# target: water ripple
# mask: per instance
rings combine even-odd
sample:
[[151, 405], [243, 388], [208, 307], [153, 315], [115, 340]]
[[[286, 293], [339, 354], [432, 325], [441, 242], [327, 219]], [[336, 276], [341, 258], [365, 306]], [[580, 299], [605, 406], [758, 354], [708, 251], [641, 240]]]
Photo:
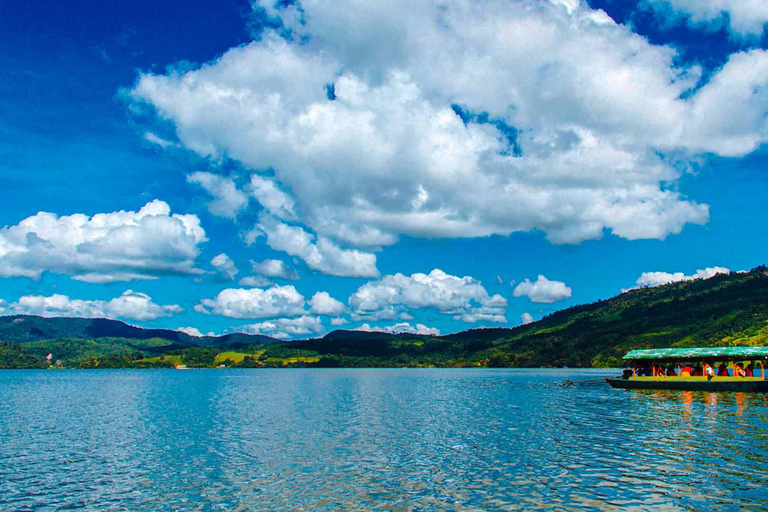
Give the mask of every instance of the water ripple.
[[563, 389], [562, 380], [596, 377], [600, 372], [582, 370], [298, 370], [132, 371], [0, 371], [0, 509], [6, 510], [341, 510], [432, 511], [517, 510], [676, 510], [733, 509], [768, 510], [768, 401], [765, 395], [613, 390], [599, 381]]

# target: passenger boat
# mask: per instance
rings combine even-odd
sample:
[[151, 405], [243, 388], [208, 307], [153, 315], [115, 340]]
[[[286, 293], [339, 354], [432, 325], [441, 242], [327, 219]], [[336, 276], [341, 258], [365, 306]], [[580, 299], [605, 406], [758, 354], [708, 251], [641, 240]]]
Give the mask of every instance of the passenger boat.
[[605, 379], [612, 387], [632, 389], [670, 389], [698, 391], [768, 392], [768, 382], [765, 368], [768, 362], [768, 347], [724, 347], [633, 350], [622, 358], [631, 364], [631, 369], [625, 369], [622, 377]]

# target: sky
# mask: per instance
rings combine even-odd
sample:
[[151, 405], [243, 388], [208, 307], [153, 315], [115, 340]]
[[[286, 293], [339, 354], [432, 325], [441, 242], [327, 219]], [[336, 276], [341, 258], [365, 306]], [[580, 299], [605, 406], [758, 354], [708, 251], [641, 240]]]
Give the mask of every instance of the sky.
[[290, 339], [319, 336], [338, 328], [443, 334], [481, 327], [514, 327], [570, 306], [608, 298], [628, 289], [749, 269], [768, 262], [768, 31], [768, 5], [748, 0], [483, 0], [407, 1], [173, 0], [92, 2], [8, 2], [0, 21], [0, 315], [114, 317], [138, 326], [182, 329], [193, 334], [250, 332]]

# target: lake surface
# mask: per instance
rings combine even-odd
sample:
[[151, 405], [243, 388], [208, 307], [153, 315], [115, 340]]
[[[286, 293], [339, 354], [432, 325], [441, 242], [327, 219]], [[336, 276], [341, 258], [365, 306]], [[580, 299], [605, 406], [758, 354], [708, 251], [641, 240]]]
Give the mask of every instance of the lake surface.
[[389, 370], [200, 370], [0, 371], [0, 510], [335, 510], [344, 509], [411, 510], [662, 509], [666, 510], [743, 509], [768, 510], [768, 399], [765, 395], [613, 390], [601, 381], [562, 388], [564, 379], [587, 379], [616, 373], [590, 370], [395, 369]]

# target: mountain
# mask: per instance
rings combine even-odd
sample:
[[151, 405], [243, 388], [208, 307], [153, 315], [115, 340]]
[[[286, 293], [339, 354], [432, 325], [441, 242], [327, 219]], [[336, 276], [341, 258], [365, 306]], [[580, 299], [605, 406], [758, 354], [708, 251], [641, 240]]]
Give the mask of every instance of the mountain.
[[188, 345], [210, 346], [215, 345], [276, 343], [280, 341], [267, 336], [236, 333], [217, 337], [213, 336], [195, 337], [179, 331], [164, 329], [148, 329], [129, 325], [120, 321], [101, 318], [81, 318], [59, 317], [52, 318], [26, 315], [0, 317], [0, 340], [13, 343], [22, 344], [43, 340], [58, 338], [85, 339], [110, 338], [124, 338], [142, 340], [157, 338]]
[[512, 366], [566, 365], [571, 366], [621, 366], [621, 357], [630, 350], [644, 348], [743, 345], [768, 345], [768, 270], [762, 266], [745, 273], [720, 274], [711, 278], [679, 282], [657, 287], [631, 290], [610, 299], [569, 308], [552, 314], [537, 322], [511, 329], [472, 330], [445, 336], [450, 340], [466, 344], [474, 344], [478, 354], [490, 357], [489, 365]]
[[280, 341], [264, 336], [233, 334], [217, 337], [193, 337], [177, 331], [133, 327], [118, 321], [102, 319], [45, 318], [28, 316], [0, 317], [0, 340], [7, 342], [0, 351], [0, 367], [25, 367], [44, 366], [45, 351], [54, 351], [66, 366], [115, 367], [187, 365], [204, 366], [332, 366], [355, 367], [442, 366], [621, 366], [621, 358], [628, 350], [643, 348], [742, 345], [768, 345], [768, 270], [762, 266], [745, 273], [720, 274], [708, 279], [679, 282], [657, 287], [631, 290], [612, 298], [559, 311], [533, 323], [513, 328], [475, 329], [443, 336], [336, 330], [321, 338], [291, 341]]
[[573, 307], [554, 313], [537, 322], [513, 328], [474, 329], [440, 337], [347, 331], [335, 331], [318, 340], [302, 340], [289, 343], [294, 349], [312, 352], [326, 358], [329, 365], [338, 366], [368, 365], [373, 366], [425, 365], [452, 366], [472, 365], [529, 367], [542, 366], [621, 366], [623, 355], [631, 349], [725, 345], [768, 345], [768, 272], [764, 266], [747, 273], [720, 274], [708, 279], [679, 282], [657, 287], [631, 290], [609, 299]]

